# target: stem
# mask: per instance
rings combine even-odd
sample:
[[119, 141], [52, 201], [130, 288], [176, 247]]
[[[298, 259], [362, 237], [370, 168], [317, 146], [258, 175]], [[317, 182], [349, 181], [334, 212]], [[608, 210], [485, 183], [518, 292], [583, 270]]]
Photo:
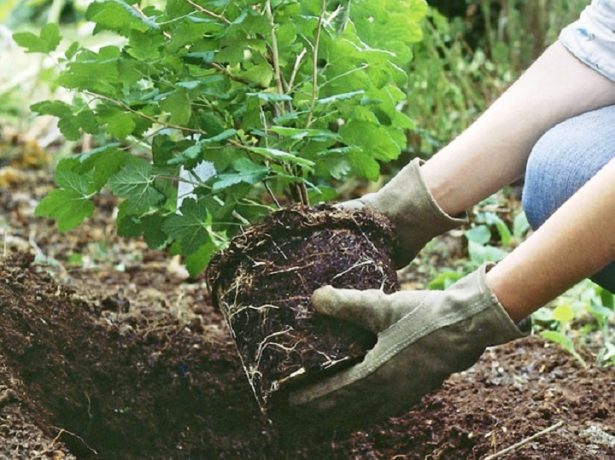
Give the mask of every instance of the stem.
[[201, 12], [209, 16], [217, 19], [223, 22], [228, 25], [230, 25], [231, 21], [222, 15], [216, 13], [205, 8], [191, 0], [184, 0], [191, 5], [196, 9]]
[[486, 460], [491, 460], [502, 457], [506, 454], [511, 452], [536, 439], [539, 437], [544, 435], [559, 428], [563, 425], [563, 421], [561, 421], [517, 443], [494, 454], [488, 456], [483, 459]]
[[319, 16], [316, 34], [313, 49], [313, 57], [312, 62], [313, 66], [312, 81], [312, 94], [306, 127], [310, 127], [313, 120], [313, 113], [318, 93], [318, 53], [324, 17], [326, 10], [326, 0], [322, 0], [322, 8]]
[[279, 202], [271, 189], [267, 181], [263, 179], [263, 183], [265, 188], [269, 195], [272, 199], [278, 208], [281, 208], [281, 206]]
[[293, 88], [296, 77], [302, 61], [305, 56], [307, 53], [307, 49], [305, 48], [304, 47], [297, 57], [294, 65], [288, 85], [286, 92], [288, 94], [290, 94]]
[[[267, 0], [265, 7], [266, 14], [271, 30], [271, 44], [272, 58], [277, 89], [279, 94], [284, 94], [284, 84], [281, 73], [279, 51], [277, 36], [275, 28], [275, 23], [271, 7], [271, 1]], [[283, 103], [278, 103], [278, 111], [283, 114], [285, 112]]]
[[95, 93], [88, 91], [84, 91], [84, 93], [94, 97], [102, 99], [112, 103], [153, 123], [169, 128], [204, 135], [208, 134], [203, 131], [190, 128], [161, 121], [157, 119], [132, 108], [128, 105], [122, 102], [107, 96]]

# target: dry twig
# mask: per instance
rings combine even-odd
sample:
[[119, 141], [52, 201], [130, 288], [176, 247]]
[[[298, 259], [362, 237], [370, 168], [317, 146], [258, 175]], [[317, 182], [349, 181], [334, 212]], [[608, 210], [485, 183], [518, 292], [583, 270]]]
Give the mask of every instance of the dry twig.
[[563, 426], [563, 420], [533, 435], [498, 452], [488, 456], [482, 460], [492, 460], [501, 457], [506, 454], [514, 451], [521, 447], [530, 442]]

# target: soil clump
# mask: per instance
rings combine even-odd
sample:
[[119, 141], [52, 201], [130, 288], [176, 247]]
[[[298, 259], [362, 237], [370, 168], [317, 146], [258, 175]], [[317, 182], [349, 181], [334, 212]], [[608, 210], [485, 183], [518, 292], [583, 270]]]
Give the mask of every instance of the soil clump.
[[393, 231], [387, 219], [366, 209], [352, 212], [327, 206], [312, 209], [297, 207], [278, 211], [267, 217], [264, 222], [249, 228], [231, 241], [230, 247], [213, 260], [208, 271], [208, 278], [214, 304], [223, 312], [235, 341], [251, 386], [262, 409], [267, 409], [273, 399], [279, 405], [284, 405], [284, 390], [315, 380], [359, 361], [375, 343], [376, 335], [354, 325], [315, 313], [310, 302], [311, 293], [319, 287], [329, 284], [339, 288], [376, 289], [392, 292], [400, 288], [391, 258], [394, 250]]

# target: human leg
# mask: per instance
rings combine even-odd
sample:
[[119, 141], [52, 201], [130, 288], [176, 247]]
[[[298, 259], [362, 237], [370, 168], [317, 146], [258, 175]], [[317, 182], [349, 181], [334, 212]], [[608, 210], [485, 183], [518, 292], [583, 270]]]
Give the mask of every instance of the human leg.
[[[529, 221], [534, 229], [538, 228], [567, 200], [611, 160], [615, 157], [615, 104], [571, 118], [555, 126], [541, 137], [532, 150], [527, 164], [523, 197], [523, 206]], [[615, 262], [591, 277], [594, 281], [611, 291], [615, 291]]]

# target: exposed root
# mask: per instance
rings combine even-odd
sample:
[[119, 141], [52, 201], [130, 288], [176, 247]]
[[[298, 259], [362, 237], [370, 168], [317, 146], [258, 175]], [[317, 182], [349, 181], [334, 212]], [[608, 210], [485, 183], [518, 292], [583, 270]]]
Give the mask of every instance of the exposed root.
[[373, 334], [358, 327], [316, 314], [311, 305], [312, 291], [326, 284], [357, 289], [379, 288], [389, 293], [397, 288], [396, 274], [389, 255], [393, 252], [391, 226], [384, 220], [368, 211], [352, 212], [326, 207], [309, 212], [301, 207], [274, 212], [263, 224], [252, 227], [233, 239], [227, 250], [212, 261], [207, 276], [213, 299], [226, 318], [252, 389], [262, 411], [266, 411], [274, 393], [298, 382], [314, 380], [323, 372], [349, 365], [361, 358], [376, 341]]

